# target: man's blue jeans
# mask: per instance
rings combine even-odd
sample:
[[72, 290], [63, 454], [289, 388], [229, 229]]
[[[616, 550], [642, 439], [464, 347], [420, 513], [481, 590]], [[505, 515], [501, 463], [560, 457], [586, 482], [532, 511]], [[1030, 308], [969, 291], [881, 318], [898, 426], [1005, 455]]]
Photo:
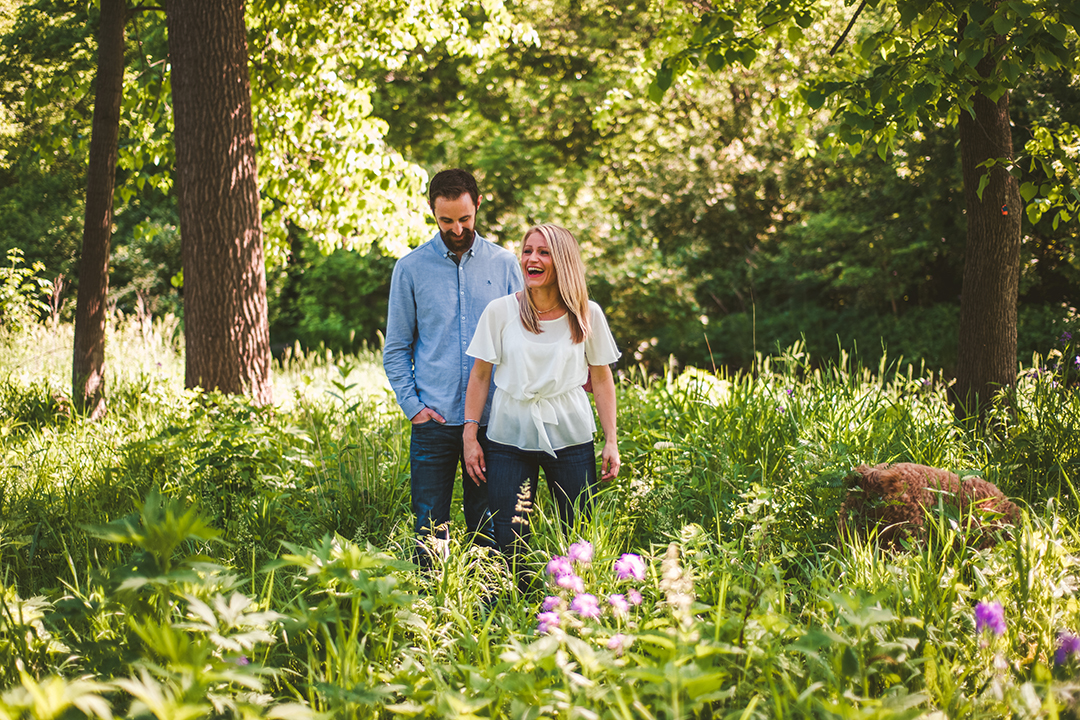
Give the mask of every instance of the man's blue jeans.
[[593, 441], [560, 449], [554, 457], [542, 451], [528, 451], [490, 441], [485, 451], [489, 503], [493, 514], [496, 546], [505, 556], [518, 576], [519, 587], [524, 588], [528, 580], [516, 565], [521, 555], [525, 551], [530, 532], [528, 514], [523, 502], [534, 503], [538, 487], [539, 469], [543, 469], [559, 517], [565, 529], [572, 528], [577, 511], [587, 518], [591, 509], [593, 487], [597, 484], [596, 460]]
[[[425, 545], [425, 538], [430, 535], [443, 539], [448, 538], [455, 478], [460, 465], [462, 478], [464, 514], [467, 532], [476, 544], [489, 547], [494, 546], [492, 520], [488, 505], [488, 490], [485, 482], [477, 486], [467, 474], [463, 454], [463, 427], [429, 421], [412, 427], [410, 450], [411, 478], [411, 504], [415, 519], [414, 528], [418, 538], [417, 563], [423, 567], [431, 565], [430, 549]], [[480, 427], [477, 437], [485, 451], [487, 446], [486, 428]]]

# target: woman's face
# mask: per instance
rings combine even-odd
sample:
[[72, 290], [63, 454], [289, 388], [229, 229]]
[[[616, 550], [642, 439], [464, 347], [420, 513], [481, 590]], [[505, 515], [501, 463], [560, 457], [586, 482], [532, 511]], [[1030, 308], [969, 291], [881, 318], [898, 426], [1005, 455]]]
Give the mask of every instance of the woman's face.
[[527, 288], [540, 288], [550, 286], [554, 287], [556, 282], [556, 273], [547, 240], [541, 232], [533, 232], [526, 237], [523, 244], [521, 254], [521, 268], [525, 283]]

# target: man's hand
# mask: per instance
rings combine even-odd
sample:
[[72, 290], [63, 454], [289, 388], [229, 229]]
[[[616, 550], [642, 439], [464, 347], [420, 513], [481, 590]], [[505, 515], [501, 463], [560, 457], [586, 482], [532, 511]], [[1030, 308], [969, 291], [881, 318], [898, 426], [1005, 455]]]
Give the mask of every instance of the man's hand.
[[445, 419], [431, 408], [426, 407], [411, 419], [412, 424], [417, 425], [433, 420], [441, 425], [446, 423]]

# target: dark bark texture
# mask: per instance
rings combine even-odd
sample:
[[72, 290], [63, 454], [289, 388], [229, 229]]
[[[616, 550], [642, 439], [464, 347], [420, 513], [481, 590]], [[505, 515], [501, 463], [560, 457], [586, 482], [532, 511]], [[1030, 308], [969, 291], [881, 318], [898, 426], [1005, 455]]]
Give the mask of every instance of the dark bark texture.
[[[990, 179], [980, 198], [977, 191], [985, 169], [978, 164], [994, 158], [1013, 158], [1012, 137], [1007, 93], [996, 102], [977, 92], [973, 99], [974, 114], [961, 110], [959, 125], [962, 171], [965, 191], [967, 232], [961, 304], [956, 380], [952, 393], [954, 409], [959, 418], [980, 413], [999, 390], [1015, 384], [1017, 368], [1017, 311], [1022, 210], [1017, 180], [998, 164], [990, 172]], [[983, 77], [988, 77], [995, 69], [996, 53], [989, 53], [976, 68]]]
[[271, 402], [269, 335], [263, 246], [256, 167], [243, 0], [168, 0], [167, 9], [175, 124], [176, 184], [182, 243], [187, 386], [232, 393], [250, 393], [259, 405]]
[[98, 38], [98, 64], [95, 85], [95, 99], [87, 173], [87, 185], [82, 249], [79, 261], [79, 280], [75, 320], [72, 374], [72, 397], [77, 407], [96, 419], [105, 412], [105, 338], [111, 232], [118, 146], [120, 110], [123, 84], [126, 11], [125, 0], [102, 0]]

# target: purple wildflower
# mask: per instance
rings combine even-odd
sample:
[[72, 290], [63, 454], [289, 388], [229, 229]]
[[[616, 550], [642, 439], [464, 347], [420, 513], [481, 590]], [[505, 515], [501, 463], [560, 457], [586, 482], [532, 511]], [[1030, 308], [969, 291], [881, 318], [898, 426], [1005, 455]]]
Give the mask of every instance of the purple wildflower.
[[1064, 331], [1060, 337], [1059, 342], [1063, 345], [1067, 345], [1071, 341], [1072, 337], [1071, 333], [1068, 331]]
[[788, 397], [792, 397], [794, 392], [794, 388], [790, 388], [786, 390]]
[[639, 555], [631, 553], [626, 553], [616, 560], [614, 566], [614, 570], [619, 580], [633, 579], [639, 581], [645, 580], [645, 564], [643, 560]]
[[575, 562], [583, 564], [589, 564], [593, 557], [594, 550], [592, 544], [586, 541], [581, 541], [571, 544], [568, 550], [569, 559]]
[[538, 624], [537, 631], [541, 634], [547, 634], [553, 629], [559, 627], [561, 619], [558, 613], [552, 612], [542, 612], [537, 615]]
[[1003, 635], [1006, 628], [1003, 613], [1003, 608], [1000, 602], [984, 602], [977, 603], [975, 610], [976, 628], [976, 633], [981, 633], [985, 630], [989, 630], [996, 635]]
[[235, 660], [235, 664], [242, 666], [246, 666], [250, 664], [250, 659], [244, 655], [239, 655]]
[[1080, 369], [1080, 355], [1077, 355], [1074, 359], [1074, 364], [1078, 367], [1076, 368]]
[[631, 588], [626, 595], [628, 602], [632, 605], [636, 606], [641, 605], [643, 599], [641, 593], [637, 589]]
[[616, 615], [624, 615], [628, 613], [629, 609], [629, 604], [625, 596], [621, 594], [614, 594], [609, 596], [608, 600]]
[[584, 589], [584, 583], [581, 577], [573, 574], [563, 575], [557, 578], [556, 583], [559, 587], [570, 590], [576, 593], [581, 593]]
[[570, 609], [583, 618], [595, 618], [600, 616], [601, 612], [596, 596], [588, 593], [579, 593], [571, 602]]
[[542, 612], [551, 612], [557, 610], [562, 603], [562, 598], [555, 596], [546, 596], [542, 603]]
[[573, 574], [573, 569], [571, 561], [568, 557], [562, 556], [553, 556], [547, 565], [546, 569], [548, 573], [557, 579], [564, 576]]
[[630, 645], [634, 639], [621, 633], [618, 633], [610, 638], [607, 644], [607, 648], [620, 656]]
[[1055, 665], [1063, 665], [1069, 660], [1070, 656], [1080, 653], [1080, 637], [1064, 631], [1059, 634], [1057, 651], [1055, 653]]

